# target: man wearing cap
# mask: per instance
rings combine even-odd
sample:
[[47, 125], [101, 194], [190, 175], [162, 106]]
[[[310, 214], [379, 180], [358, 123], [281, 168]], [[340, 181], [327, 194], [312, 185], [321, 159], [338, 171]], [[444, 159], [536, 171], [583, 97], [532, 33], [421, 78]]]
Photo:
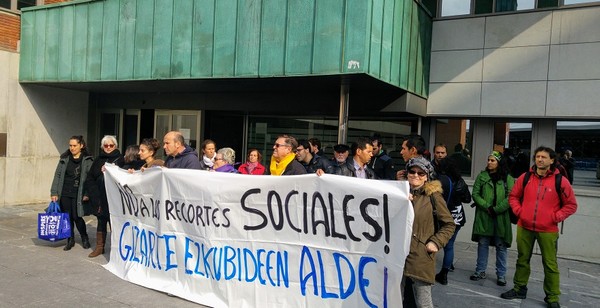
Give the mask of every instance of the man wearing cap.
[[392, 159], [386, 152], [383, 148], [383, 144], [380, 136], [376, 134], [371, 139], [373, 146], [373, 157], [369, 163], [369, 167], [372, 168], [379, 179], [394, 180], [396, 177], [396, 172], [394, 164]]
[[308, 173], [316, 173], [320, 169], [329, 174], [334, 174], [335, 170], [334, 166], [326, 159], [316, 154], [313, 155], [311, 152], [311, 148], [308, 140], [302, 139], [298, 141], [298, 146], [296, 152], [296, 158], [304, 167]]
[[355, 148], [353, 158], [348, 160], [347, 162], [340, 165], [336, 172], [337, 175], [341, 175], [369, 179], [378, 179], [374, 172], [367, 164], [371, 159], [373, 155], [373, 146], [369, 138], [362, 137], [357, 139]]
[[348, 158], [349, 154], [349, 146], [345, 144], [338, 144], [334, 146], [333, 145], [334, 153], [333, 157], [330, 161], [330, 162], [334, 169], [335, 174], [342, 164], [345, 164]]

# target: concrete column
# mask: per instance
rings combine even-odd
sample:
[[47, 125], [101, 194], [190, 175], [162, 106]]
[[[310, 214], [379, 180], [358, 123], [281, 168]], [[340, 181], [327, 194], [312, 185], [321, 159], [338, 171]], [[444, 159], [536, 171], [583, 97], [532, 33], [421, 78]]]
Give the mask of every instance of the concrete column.
[[341, 84], [340, 91], [340, 103], [338, 123], [338, 144], [347, 144], [348, 122], [349, 100], [349, 85], [343, 80]]

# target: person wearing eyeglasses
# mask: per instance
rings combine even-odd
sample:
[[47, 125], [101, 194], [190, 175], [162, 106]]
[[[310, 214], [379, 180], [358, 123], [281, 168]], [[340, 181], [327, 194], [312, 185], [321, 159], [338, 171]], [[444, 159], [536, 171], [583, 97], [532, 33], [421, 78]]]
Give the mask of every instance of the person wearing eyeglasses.
[[311, 153], [311, 147], [309, 141], [305, 139], [298, 140], [298, 146], [296, 152], [296, 158], [305, 168], [308, 173], [317, 173], [318, 170], [322, 170], [324, 173], [331, 174], [335, 174], [335, 169], [333, 165], [331, 165], [330, 161], [316, 154]]
[[235, 163], [235, 151], [231, 148], [227, 147], [219, 149], [216, 153], [215, 159], [212, 171], [216, 172], [235, 173], [239, 172], [234, 168], [233, 164]]
[[59, 203], [62, 212], [68, 213], [70, 218], [71, 235], [67, 240], [67, 242], [63, 250], [67, 251], [74, 247], [75, 243], [74, 225], [80, 233], [82, 241], [82, 247], [86, 249], [90, 248], [90, 244], [85, 222], [82, 217], [85, 215], [83, 203], [89, 200], [87, 192], [84, 188], [84, 184], [88, 173], [93, 163], [93, 157], [89, 155], [85, 141], [83, 136], [72, 136], [69, 140], [69, 149], [61, 154], [59, 162], [57, 166], [51, 188], [51, 200]]
[[285, 134], [278, 136], [273, 146], [273, 153], [268, 171], [268, 174], [276, 176], [287, 175], [295, 175], [306, 174], [306, 170], [301, 163], [296, 160], [296, 152], [298, 144], [297, 140], [293, 137]]
[[86, 180], [86, 187], [89, 194], [91, 203], [93, 208], [93, 212], [97, 217], [96, 248], [87, 256], [91, 258], [95, 257], [104, 253], [104, 248], [106, 239], [107, 229], [110, 217], [108, 202], [105, 189], [104, 178], [105, 164], [114, 164], [122, 168], [124, 164], [124, 159], [118, 148], [118, 144], [115, 136], [105, 135], [101, 141], [101, 149], [98, 157], [94, 161], [91, 167]]
[[472, 196], [476, 210], [473, 223], [472, 240], [478, 243], [476, 268], [470, 279], [476, 281], [486, 278], [486, 271], [488, 259], [489, 246], [496, 246], [496, 269], [497, 285], [506, 286], [506, 274], [507, 250], [512, 244], [512, 228], [509, 215], [509, 203], [508, 198], [514, 184], [514, 179], [509, 173], [507, 161], [499, 151], [493, 151], [488, 156], [486, 168], [477, 177], [474, 183]]
[[439, 181], [433, 179], [434, 169], [430, 162], [422, 157], [415, 157], [408, 161], [406, 167], [407, 179], [410, 189], [410, 199], [414, 212], [414, 217], [410, 250], [405, 262], [404, 272], [401, 285], [404, 307], [433, 307], [431, 292], [431, 287], [435, 282], [435, 256], [447, 243], [454, 233], [455, 223], [447, 207], [442, 194], [442, 187]]

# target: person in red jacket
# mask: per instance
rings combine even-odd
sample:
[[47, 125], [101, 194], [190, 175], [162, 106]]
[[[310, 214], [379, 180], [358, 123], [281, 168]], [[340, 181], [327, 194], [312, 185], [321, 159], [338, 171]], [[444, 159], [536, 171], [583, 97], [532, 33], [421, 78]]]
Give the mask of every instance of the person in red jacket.
[[265, 175], [266, 169], [260, 162], [262, 159], [262, 155], [259, 150], [255, 148], [250, 148], [247, 153], [247, 161], [243, 164], [239, 166], [238, 171], [242, 174], [261, 175]]
[[525, 299], [527, 294], [527, 285], [530, 273], [530, 261], [536, 240], [540, 248], [544, 272], [544, 282], [543, 286], [546, 296], [544, 300], [548, 307], [560, 307], [559, 301], [560, 289], [560, 276], [557, 259], [558, 224], [576, 212], [577, 204], [573, 190], [567, 179], [561, 180], [561, 192], [556, 192], [556, 176], [559, 172], [556, 166], [557, 153], [552, 149], [541, 145], [534, 152], [534, 164], [530, 170], [531, 174], [528, 183], [523, 183], [526, 174], [521, 175], [517, 180], [509, 196], [509, 202], [513, 211], [518, 218], [516, 240], [517, 244], [518, 256], [514, 278], [514, 288], [500, 295], [505, 299]]

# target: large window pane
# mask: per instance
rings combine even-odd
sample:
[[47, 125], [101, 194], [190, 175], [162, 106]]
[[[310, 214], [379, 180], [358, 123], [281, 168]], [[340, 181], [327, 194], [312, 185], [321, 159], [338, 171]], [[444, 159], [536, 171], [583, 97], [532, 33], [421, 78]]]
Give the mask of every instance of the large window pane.
[[[278, 135], [285, 134], [291, 135], [298, 139], [307, 139], [315, 137], [321, 141], [321, 148], [327, 158], [333, 158], [333, 146], [337, 144], [338, 130], [338, 120], [333, 118], [304, 118], [300, 119], [280, 117], [251, 117], [249, 118], [248, 137], [248, 148], [257, 148], [263, 154], [263, 164], [269, 161], [272, 152], [273, 142]], [[358, 137], [369, 137], [377, 132], [381, 137], [384, 148], [397, 164], [402, 164], [400, 149], [404, 136], [409, 134], [416, 121], [409, 120], [405, 121], [369, 120], [354, 120], [350, 119], [348, 123], [348, 146]]]
[[556, 135], [556, 150], [562, 158], [567, 150], [571, 151], [575, 164], [573, 172], [573, 184], [577, 186], [600, 186], [600, 170], [598, 165], [600, 156], [600, 121], [590, 122], [558, 121]]
[[511, 175], [516, 178], [529, 169], [531, 160], [530, 147], [531, 149], [532, 123], [502, 122], [496, 122], [494, 125], [494, 150], [503, 152], [508, 161], [507, 160]]
[[[466, 119], [438, 119], [436, 123], [436, 144], [442, 144], [446, 145], [448, 156], [452, 158], [459, 167], [462, 175], [467, 176], [471, 176], [472, 164], [471, 154], [472, 150], [472, 137], [473, 133], [470, 127], [470, 120]], [[433, 145], [429, 147], [433, 149]]]
[[465, 15], [470, 14], [470, 8], [471, 0], [442, 0], [442, 5], [441, 16], [448, 16]]

